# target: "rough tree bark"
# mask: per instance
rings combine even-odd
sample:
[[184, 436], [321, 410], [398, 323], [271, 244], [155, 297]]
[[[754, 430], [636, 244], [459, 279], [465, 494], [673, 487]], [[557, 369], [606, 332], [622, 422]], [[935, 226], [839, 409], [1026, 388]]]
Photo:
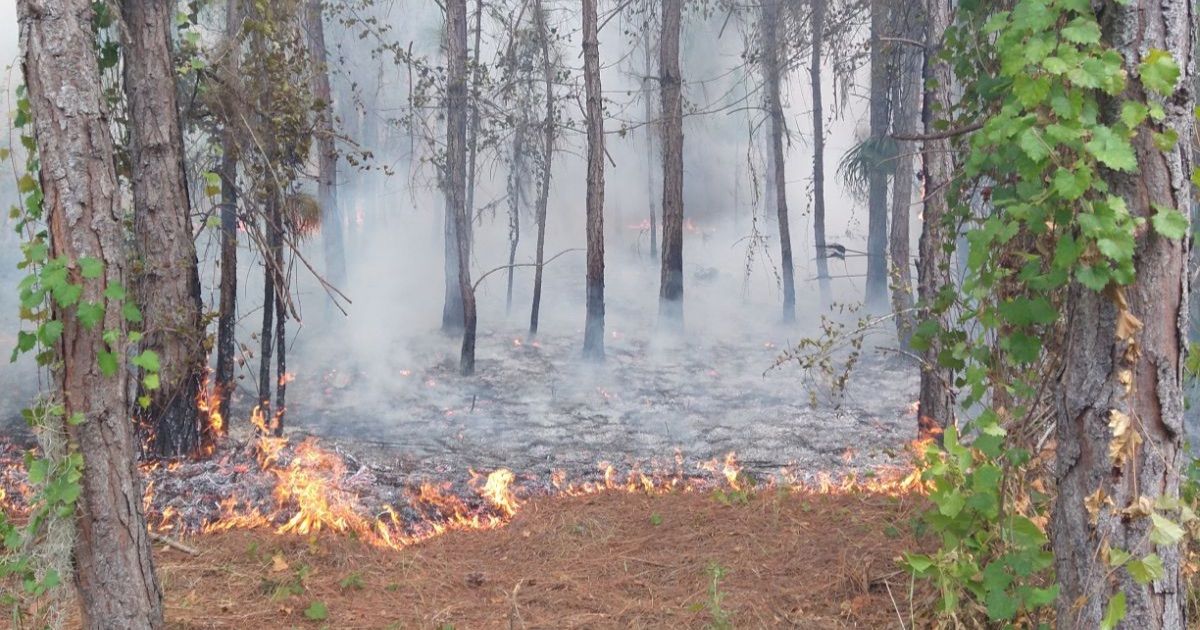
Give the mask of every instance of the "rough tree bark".
[[[950, 284], [950, 262], [942, 244], [952, 237], [943, 224], [943, 218], [948, 214], [947, 188], [954, 174], [953, 154], [950, 139], [944, 138], [925, 141], [922, 156], [925, 187], [922, 234], [919, 241], [918, 290], [922, 306], [921, 317], [928, 319], [943, 317], [932, 308], [941, 288]], [[928, 134], [935, 134], [935, 112], [950, 112], [953, 74], [949, 62], [937, 56], [945, 33], [951, 22], [951, 0], [926, 0], [926, 49], [923, 74], [926, 87], [923, 110], [924, 131]], [[939, 364], [940, 344], [932, 338], [928, 347], [922, 354], [918, 418], [918, 435], [923, 438], [940, 436], [943, 429], [954, 421], [954, 407], [951, 372]]]
[[659, 42], [663, 153], [663, 207], [659, 317], [660, 324], [670, 329], [683, 329], [683, 163], [682, 84], [679, 60], [679, 46], [682, 0], [663, 0], [661, 37]]
[[323, 23], [322, 0], [311, 0], [307, 3], [306, 28], [310, 56], [313, 65], [312, 84], [313, 95], [320, 108], [317, 114], [318, 132], [316, 136], [318, 155], [318, 200], [321, 211], [321, 231], [327, 279], [334, 287], [345, 288], [346, 282], [343, 217], [338, 203], [337, 165], [338, 155], [336, 146], [332, 96]]
[[[902, 348], [907, 348], [913, 331], [910, 235], [910, 209], [912, 205], [913, 179], [916, 166], [915, 143], [898, 142], [893, 183], [889, 252], [891, 263], [891, 286], [892, 304], [899, 341]], [[898, 75], [894, 84], [894, 132], [898, 135], [912, 136], [918, 133], [921, 95], [921, 51], [913, 46], [901, 44], [906, 47], [898, 52], [899, 64]], [[919, 28], [908, 27], [902, 36], [921, 41], [924, 35]], [[919, 21], [912, 16], [906, 16], [904, 24], [915, 24]], [[916, 11], [913, 7], [904, 11]]]
[[812, 44], [810, 66], [813, 118], [813, 153], [814, 235], [817, 273], [822, 309], [827, 308], [832, 302], [828, 264], [828, 259], [826, 254], [824, 172], [825, 144], [823, 115], [822, 76], [821, 68], [826, 6], [826, 0], [811, 0], [813, 40]]
[[201, 296], [186, 177], [181, 123], [178, 111], [171, 53], [171, 34], [175, 24], [170, 5], [153, 0], [123, 0], [124, 86], [128, 101], [136, 260], [131, 279], [133, 294], [143, 316], [144, 336], [141, 346], [157, 353], [160, 359], [159, 387], [150, 391], [139, 384], [139, 394], [149, 397], [149, 407], [135, 407], [135, 413], [150, 433], [151, 449], [160, 456], [182, 456], [196, 452], [200, 445], [201, 421], [196, 402], [207, 365]]
[[[120, 302], [105, 294], [108, 287], [124, 286], [126, 256], [110, 123], [104, 106], [92, 25], [91, 0], [22, 0], [17, 3], [23, 71], [31, 105], [52, 257], [66, 258], [71, 281], [84, 287], [80, 300], [104, 306], [101, 325], [83, 326], [75, 308], [54, 308], [53, 317], [64, 325], [55, 349], [62, 363], [54, 372], [55, 388], [68, 417], [82, 413], [85, 422], [63, 426], [74, 450], [83, 454], [82, 490], [76, 505], [73, 560], [81, 610], [81, 626], [90, 630], [160, 628], [164, 626], [161, 589], [156, 581], [149, 538], [141, 509], [143, 494], [136, 465], [133, 427], [128, 418], [125, 323]], [[106, 349], [105, 331], [121, 333], [107, 349], [114, 353], [118, 368], [110, 377], [102, 374], [97, 355]], [[78, 262], [83, 258], [95, 258], [105, 265], [100, 278], [84, 279]]]
[[535, 272], [529, 331], [531, 337], [537, 335], [540, 312], [544, 257], [544, 246], [555, 134], [554, 70], [550, 54], [551, 46], [549, 29], [546, 22], [543, 0], [535, 0], [534, 5], [534, 17], [541, 46], [546, 109], [543, 127], [543, 162], [536, 209], [536, 219], [537, 229], [535, 259]]
[[449, 0], [446, 5], [448, 63], [447, 68], [447, 134], [446, 179], [445, 184], [447, 213], [454, 217], [458, 257], [457, 275], [463, 310], [463, 336], [460, 360], [460, 371], [465, 376], [473, 375], [475, 361], [476, 311], [474, 291], [470, 279], [470, 252], [468, 223], [470, 219], [466, 205], [467, 113], [467, 17], [466, 0]]
[[879, 162], [879, 150], [886, 140], [889, 124], [889, 109], [888, 104], [890, 79], [883, 49], [890, 45], [883, 41], [887, 20], [887, 3], [882, 0], [871, 0], [870, 97], [869, 118], [871, 142], [876, 146], [870, 153], [873, 161], [869, 166], [868, 189], [868, 219], [867, 268], [865, 304], [871, 312], [884, 312], [888, 303], [887, 261], [886, 257], [888, 209], [887, 164]]
[[[1181, 576], [1182, 551], [1175, 545], [1153, 545], [1148, 539], [1150, 518], [1129, 516], [1122, 511], [1146, 497], [1152, 505], [1160, 498], [1177, 498], [1181, 471], [1189, 457], [1183, 448], [1183, 357], [1187, 344], [1188, 282], [1188, 239], [1170, 241], [1148, 227], [1156, 205], [1176, 210], [1188, 217], [1194, 197], [1189, 179], [1193, 166], [1193, 144], [1185, 140], [1162, 152], [1147, 128], [1133, 139], [1139, 170], [1135, 173], [1105, 173], [1112, 193], [1124, 199], [1132, 216], [1148, 219], [1135, 236], [1136, 280], [1122, 290], [1112, 285], [1102, 293], [1074, 284], [1068, 296], [1069, 329], [1057, 416], [1057, 467], [1058, 493], [1051, 531], [1059, 587], [1058, 627], [1098, 628], [1110, 600], [1117, 592], [1125, 593], [1127, 613], [1120, 628], [1157, 629], [1184, 628], [1187, 588]], [[1140, 0], [1128, 3], [1112, 0], [1102, 3], [1102, 38], [1122, 55], [1130, 79], [1125, 95], [1105, 104], [1105, 121], [1118, 120], [1122, 101], [1145, 102], [1148, 93], [1137, 79], [1141, 63], [1152, 49], [1170, 52], [1182, 71], [1175, 93], [1165, 101], [1167, 117], [1160, 123], [1146, 123], [1156, 130], [1175, 129], [1181, 138], [1193, 138], [1195, 97], [1193, 82], [1196, 23], [1193, 3]], [[1155, 551], [1163, 562], [1163, 578], [1141, 586], [1125, 571], [1111, 571], [1099, 549], [1105, 546], [1128, 551], [1138, 558]], [[1124, 462], [1111, 460], [1109, 446], [1115, 435], [1109, 425], [1125, 416], [1143, 441]], [[1088, 497], [1098, 492], [1113, 501], [1091, 516], [1086, 506]]]
[[583, 353], [585, 358], [597, 361], [604, 360], [604, 319], [605, 315], [604, 292], [604, 176], [605, 142], [598, 36], [596, 0], [583, 0], [583, 45], [588, 149], [587, 162], [586, 207], [587, 266], [586, 277], [586, 317]]
[[[237, 179], [239, 151], [234, 114], [229, 105], [222, 114], [223, 126], [221, 140], [222, 152], [219, 172], [221, 179], [221, 208], [220, 275], [219, 308], [217, 331], [217, 359], [215, 375], [215, 387], [219, 401], [219, 412], [226, 423], [231, 417], [231, 398], [236, 385], [234, 378], [234, 367], [236, 350], [237, 276], [237, 256], [238, 194]], [[228, 68], [224, 74], [227, 80], [236, 80], [240, 74], [240, 49], [237, 43], [241, 28], [241, 0], [227, 0], [225, 34], [229, 51], [226, 57]], [[226, 98], [226, 104], [233, 99]]]
[[772, 186], [778, 220], [783, 290], [783, 322], [795, 321], [795, 292], [794, 269], [786, 189], [786, 177], [784, 141], [786, 126], [783, 109], [780, 85], [784, 72], [780, 59], [778, 32], [781, 20], [780, 9], [780, 0], [764, 0], [761, 8], [763, 47], [763, 67], [769, 122], [772, 163]]

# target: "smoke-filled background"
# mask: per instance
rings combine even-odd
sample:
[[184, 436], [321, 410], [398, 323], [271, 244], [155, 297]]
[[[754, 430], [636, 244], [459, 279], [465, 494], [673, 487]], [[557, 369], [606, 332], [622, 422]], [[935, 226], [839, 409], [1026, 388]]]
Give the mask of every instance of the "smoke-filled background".
[[[684, 79], [685, 336], [657, 335], [659, 262], [650, 255], [649, 213], [661, 210], [659, 143], [647, 147], [645, 97], [658, 109], [658, 90], [645, 91], [644, 76], [657, 68], [657, 53], [646, 57], [641, 27], [604, 4], [600, 42], [607, 136], [605, 207], [607, 363], [597, 366], [580, 362], [584, 317], [585, 174], [580, 19], [575, 3], [553, 3], [548, 19], [556, 34], [560, 128], [554, 154], [545, 246], [546, 258], [565, 252], [546, 266], [539, 336], [527, 337], [534, 269], [516, 268], [511, 312], [506, 309], [506, 271], [496, 271], [479, 283], [479, 360], [476, 377], [457, 376], [458, 338], [439, 334], [443, 298], [444, 202], [434, 162], [445, 141], [436, 101], [423, 105], [420, 129], [412, 129], [410, 71], [387, 47], [398, 47], [436, 67], [444, 65], [442, 12], [432, 0], [401, 0], [379, 4], [334, 4], [326, 28], [341, 149], [338, 180], [348, 279], [337, 306], [307, 266], [324, 273], [319, 229], [289, 257], [292, 294], [302, 320], [289, 323], [287, 427], [383, 451], [413, 465], [502, 464], [518, 467], [594, 462], [598, 458], [669, 456], [676, 448], [701, 459], [737, 449], [751, 465], [811, 464], [813, 468], [872, 461], [914, 434], [915, 364], [897, 354], [892, 324], [878, 324], [844, 391], [830, 378], [777, 360], [803, 339], [822, 335], [822, 314], [853, 329], [861, 313], [818, 303], [812, 225], [812, 149], [809, 75], [802, 63], [792, 68], [783, 85], [787, 131], [786, 172], [797, 289], [797, 322], [782, 325], [778, 224], [767, 198], [766, 127], [760, 67], [746, 56], [754, 47], [756, 23], [721, 12], [685, 11], [681, 56]], [[866, 202], [847, 192], [836, 174], [838, 160], [865, 136], [867, 71], [834, 66], [833, 56], [853, 57], [859, 50], [832, 51], [825, 71], [827, 235], [830, 242], [866, 251]], [[471, 270], [474, 279], [508, 263], [509, 130], [500, 124], [487, 131], [501, 140], [479, 144]], [[244, 424], [255, 399], [262, 288], [262, 257], [243, 240], [239, 258], [239, 388], [230, 425]], [[0, 345], [11, 348], [17, 331], [18, 237], [7, 223], [0, 239]], [[0, 418], [12, 432], [20, 431], [19, 411], [38, 390], [40, 377], [29, 356], [0, 368]], [[216, 311], [218, 232], [209, 221], [214, 200], [192, 194], [205, 307]], [[862, 303], [865, 257], [829, 261], [837, 304]], [[534, 261], [536, 171], [522, 200], [518, 265]], [[0, 57], [18, 58], [14, 7], [0, 5]], [[493, 65], [506, 44], [507, 33], [490, 30], [486, 17], [480, 58]], [[14, 175], [0, 182], [5, 207], [16, 200]], [[188, 138], [199, 158], [190, 168], [198, 177], [207, 167], [197, 138]], [[5, 84], [9, 100], [20, 77], [14, 69]], [[305, 188], [315, 194], [315, 158]], [[218, 15], [207, 37], [219, 38]], [[910, 233], [919, 234], [918, 212]]]

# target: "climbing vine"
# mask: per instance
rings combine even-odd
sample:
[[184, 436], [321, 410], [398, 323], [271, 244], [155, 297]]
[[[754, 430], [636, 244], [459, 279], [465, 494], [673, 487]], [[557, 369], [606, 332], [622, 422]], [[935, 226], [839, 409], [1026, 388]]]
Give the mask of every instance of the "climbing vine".
[[[1059, 362], [1065, 331], [1062, 317], [1068, 289], [1075, 283], [1109, 297], [1119, 308], [1117, 337], [1127, 341], [1141, 326], [1126, 307], [1123, 287], [1134, 281], [1135, 232], [1146, 227], [1109, 188], [1105, 172], [1133, 173], [1139, 168], [1131, 139], [1149, 133], [1159, 151], [1171, 150], [1179, 138], [1161, 123], [1166, 117], [1163, 100], [1173, 92], [1181, 70], [1168, 52], [1151, 49], [1136, 71], [1147, 98], [1133, 99], [1122, 57], [1105, 43], [1090, 0], [1017, 0], [1008, 11], [987, 2], [964, 2], [940, 52], [962, 82], [962, 97], [953, 111], [934, 112], [942, 129], [972, 126], [979, 130], [958, 142], [962, 151], [961, 176], [946, 192], [953, 212], [946, 218], [948, 231], [966, 236], [961, 286], [946, 287], [933, 309], [953, 315], [944, 329], [933, 319], [921, 325], [913, 344], [921, 350], [937, 342], [942, 366], [954, 369], [963, 396], [962, 408], [972, 413], [961, 429], [948, 428], [942, 449], [933, 444], [925, 455], [933, 506], [924, 521], [942, 540], [933, 554], [908, 554], [905, 563], [915, 575], [931, 579], [941, 592], [939, 611], [950, 618], [977, 608], [995, 622], [1039, 623], [1057, 594], [1045, 530], [1052, 493], [1041, 470], [1046, 458], [1037, 451], [1045, 437], [1047, 389]], [[1174, 545], [1184, 535], [1179, 523], [1196, 518], [1175, 500], [1116, 507], [1099, 487], [1086, 503], [1093, 522], [1100, 510], [1120, 510], [1130, 518], [1151, 518], [1150, 539], [1156, 545]], [[1114, 571], [1125, 570], [1140, 585], [1163, 576], [1163, 563], [1158, 554], [1106, 547], [1098, 551]], [[1117, 468], [1134, 458], [1142, 439], [1126, 414], [1113, 409], [1109, 457]], [[1190, 223], [1179, 209], [1157, 206], [1148, 226], [1168, 239], [1183, 239]], [[1105, 625], [1112, 628], [1124, 615], [1124, 594], [1118, 593], [1108, 604]], [[1102, 115], [1115, 102], [1120, 115], [1113, 121]], [[1132, 378], [1121, 378], [1130, 392]]]

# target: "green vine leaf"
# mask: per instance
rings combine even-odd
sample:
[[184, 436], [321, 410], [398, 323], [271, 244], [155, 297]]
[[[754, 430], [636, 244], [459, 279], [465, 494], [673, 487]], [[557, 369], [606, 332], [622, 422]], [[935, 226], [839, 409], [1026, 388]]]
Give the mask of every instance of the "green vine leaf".
[[1137, 583], [1145, 585], [1153, 581], [1161, 579], [1165, 574], [1165, 569], [1162, 559], [1156, 554], [1150, 554], [1144, 558], [1131, 561], [1126, 568]]
[[1114, 630], [1126, 614], [1126, 595], [1122, 592], [1117, 592], [1110, 600], [1104, 617], [1101, 622], [1101, 630]]
[[1147, 54], [1145, 60], [1139, 65], [1139, 72], [1144, 86], [1165, 97], [1173, 93], [1180, 74], [1180, 68], [1170, 53], [1160, 49], [1151, 49]]
[[1114, 170], [1129, 172], [1135, 171], [1137, 167], [1137, 162], [1132, 146], [1128, 140], [1115, 132], [1112, 128], [1102, 125], [1098, 125], [1093, 128], [1093, 139], [1085, 144], [1085, 148], [1097, 161]]
[[1153, 207], [1157, 211], [1151, 219], [1151, 223], [1155, 231], [1166, 238], [1173, 240], [1180, 240], [1187, 235], [1189, 227], [1189, 219], [1176, 209], [1154, 203]]
[[85, 257], [78, 260], [82, 276], [87, 279], [95, 279], [100, 277], [103, 273], [104, 266], [100, 260], [90, 257]]

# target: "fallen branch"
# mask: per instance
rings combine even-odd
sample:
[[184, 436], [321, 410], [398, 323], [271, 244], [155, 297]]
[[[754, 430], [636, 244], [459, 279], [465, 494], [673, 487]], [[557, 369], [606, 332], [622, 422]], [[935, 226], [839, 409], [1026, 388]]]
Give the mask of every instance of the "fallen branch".
[[153, 541], [161, 543], [165, 545], [193, 556], [199, 556], [200, 552], [195, 548], [178, 541], [157, 533], [149, 532], [149, 536]]

